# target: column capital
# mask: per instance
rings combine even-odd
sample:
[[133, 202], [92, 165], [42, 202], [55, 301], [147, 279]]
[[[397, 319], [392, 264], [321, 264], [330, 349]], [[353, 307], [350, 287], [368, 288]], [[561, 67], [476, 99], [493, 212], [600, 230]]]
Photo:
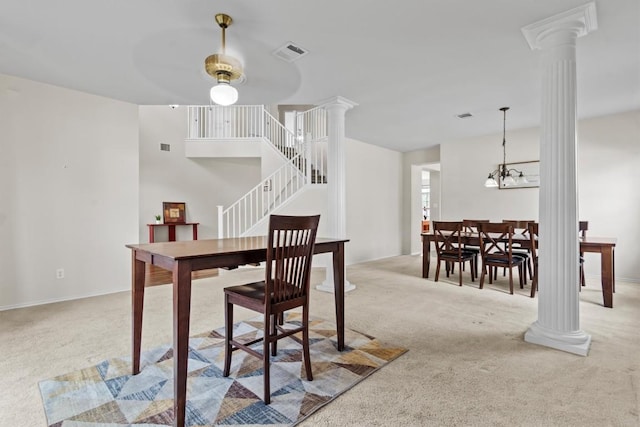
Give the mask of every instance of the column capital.
[[597, 29], [596, 9], [595, 2], [591, 2], [578, 7], [555, 15], [524, 27], [521, 30], [529, 45], [532, 50], [541, 49], [543, 48], [542, 42], [551, 35], [560, 32], [568, 32], [574, 34], [575, 38], [583, 36]]
[[324, 108], [332, 106], [338, 106], [342, 107], [346, 111], [354, 107], [360, 105], [350, 100], [340, 96], [336, 96], [324, 100], [318, 103], [319, 106]]

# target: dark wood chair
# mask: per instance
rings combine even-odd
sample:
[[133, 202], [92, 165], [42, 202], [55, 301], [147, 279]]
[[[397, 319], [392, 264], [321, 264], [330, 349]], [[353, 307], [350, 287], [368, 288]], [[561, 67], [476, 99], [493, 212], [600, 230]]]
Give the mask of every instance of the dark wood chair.
[[474, 281], [476, 268], [475, 263], [476, 253], [464, 250], [461, 239], [462, 227], [462, 222], [456, 222], [434, 221], [433, 226], [435, 241], [437, 260], [437, 266], [435, 278], [436, 283], [439, 279], [439, 274], [441, 266], [441, 261], [445, 262], [446, 275], [449, 277], [449, 272], [453, 270], [454, 263], [460, 263], [459, 274], [459, 285], [462, 286], [462, 266], [466, 261], [470, 262], [470, 266], [471, 280]]
[[485, 274], [489, 272], [489, 283], [492, 283], [493, 273], [492, 275], [491, 267], [495, 268], [502, 267], [509, 269], [509, 281], [510, 293], [513, 294], [513, 267], [518, 268], [519, 275], [520, 287], [523, 288], [523, 270], [524, 258], [516, 256], [512, 253], [513, 247], [513, 226], [508, 223], [477, 223], [479, 233], [482, 263], [482, 271], [480, 279], [480, 289], [483, 289]]
[[[586, 286], [584, 271], [584, 252], [580, 251], [579, 255], [580, 275], [580, 282], [581, 286]], [[579, 235], [582, 239], [586, 238], [586, 233], [588, 230], [588, 221], [579, 221]]]
[[470, 236], [467, 241], [463, 246], [464, 250], [470, 251], [476, 253], [475, 266], [475, 272], [474, 270], [475, 277], [478, 277], [478, 269], [480, 250], [480, 245], [477, 228], [477, 223], [489, 223], [491, 220], [480, 220], [462, 219], [463, 227], [463, 232]]
[[530, 242], [530, 248], [531, 258], [533, 265], [533, 272], [531, 288], [531, 298], [535, 297], [536, 292], [538, 283], [538, 236], [539, 224], [536, 222], [529, 222], [528, 227], [528, 231]]
[[[264, 396], [264, 404], [270, 404], [270, 352], [274, 357], [277, 352], [277, 340], [289, 336], [302, 344], [304, 362], [307, 380], [313, 381], [309, 351], [309, 293], [312, 256], [320, 216], [287, 216], [271, 215], [269, 225], [265, 280], [244, 285], [225, 288], [225, 358], [223, 375], [227, 377], [230, 372], [232, 352], [239, 349], [263, 360]], [[233, 338], [233, 308], [235, 304], [257, 312], [264, 314], [264, 330], [263, 337], [246, 342], [241, 342]], [[284, 312], [297, 307], [302, 307], [302, 321], [298, 328], [285, 329], [280, 325]], [[262, 352], [250, 347], [262, 341]], [[302, 333], [302, 340], [292, 334]]]
[[503, 223], [508, 223], [514, 226], [514, 236], [518, 236], [519, 239], [525, 238], [525, 240], [514, 240], [513, 245], [513, 254], [525, 258], [525, 264], [527, 268], [524, 275], [523, 280], [525, 285], [527, 282], [527, 270], [530, 278], [534, 277], [533, 276], [532, 263], [531, 259], [530, 242], [528, 236], [528, 224], [536, 221], [532, 220], [502, 220]]
[[[531, 259], [532, 257], [534, 271], [532, 281], [531, 297], [533, 298], [537, 289], [538, 279], [538, 258], [537, 254], [538, 244], [538, 234], [539, 224], [534, 222], [530, 222], [528, 229], [530, 240]], [[580, 251], [580, 257], [579, 261], [580, 265], [580, 281], [579, 288], [585, 286], [583, 265], [584, 261], [584, 253]], [[585, 239], [588, 228], [588, 222], [584, 221], [579, 221], [579, 227], [580, 237]]]

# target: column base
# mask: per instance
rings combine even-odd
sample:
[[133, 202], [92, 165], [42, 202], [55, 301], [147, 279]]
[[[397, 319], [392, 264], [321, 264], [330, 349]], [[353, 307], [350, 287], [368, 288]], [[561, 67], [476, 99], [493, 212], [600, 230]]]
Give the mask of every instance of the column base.
[[527, 342], [544, 346], [587, 357], [591, 341], [591, 336], [582, 331], [577, 331], [564, 333], [546, 328], [542, 326], [536, 320], [529, 328], [525, 334], [524, 339]]
[[[334, 293], [335, 292], [333, 280], [332, 279], [330, 280], [326, 280], [324, 281], [320, 284], [316, 286], [316, 290], [317, 290], [330, 293]], [[346, 279], [345, 278], [345, 282], [344, 289], [345, 293], [349, 292], [357, 288], [356, 287], [356, 286], [351, 283]]]

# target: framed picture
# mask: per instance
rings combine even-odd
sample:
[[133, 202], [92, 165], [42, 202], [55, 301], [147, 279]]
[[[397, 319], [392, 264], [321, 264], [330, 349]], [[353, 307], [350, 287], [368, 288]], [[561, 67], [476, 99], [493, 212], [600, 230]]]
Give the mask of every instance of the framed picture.
[[[509, 163], [505, 164], [507, 169], [516, 182], [514, 183], [505, 183], [500, 176], [498, 177], [499, 189], [536, 188], [534, 187], [539, 187], [540, 181], [540, 161], [528, 161], [524, 162]], [[502, 170], [502, 163], [499, 167], [499, 170]], [[520, 176], [521, 174], [524, 179], [523, 180]]]
[[186, 223], [185, 207], [185, 203], [181, 202], [163, 202], [163, 217], [164, 223]]

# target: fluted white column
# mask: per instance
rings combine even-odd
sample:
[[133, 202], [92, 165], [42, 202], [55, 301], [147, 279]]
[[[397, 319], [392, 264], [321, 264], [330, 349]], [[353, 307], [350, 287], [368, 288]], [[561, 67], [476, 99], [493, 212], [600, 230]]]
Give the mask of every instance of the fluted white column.
[[[327, 192], [328, 196], [327, 213], [328, 234], [332, 237], [347, 238], [346, 225], [346, 187], [345, 118], [346, 112], [358, 104], [341, 97], [335, 97], [320, 104], [327, 112], [328, 134], [327, 157]], [[334, 292], [333, 275], [333, 263], [327, 259], [326, 280], [315, 288], [329, 292]], [[347, 280], [345, 263], [345, 292], [355, 289], [354, 285]]]
[[542, 91], [540, 156], [539, 231], [539, 280], [538, 319], [529, 328], [525, 335], [525, 341], [587, 356], [592, 337], [579, 329], [579, 251], [578, 228], [576, 116], [576, 39], [596, 28], [595, 3], [590, 3], [525, 27], [522, 30], [532, 49], [542, 49]]

